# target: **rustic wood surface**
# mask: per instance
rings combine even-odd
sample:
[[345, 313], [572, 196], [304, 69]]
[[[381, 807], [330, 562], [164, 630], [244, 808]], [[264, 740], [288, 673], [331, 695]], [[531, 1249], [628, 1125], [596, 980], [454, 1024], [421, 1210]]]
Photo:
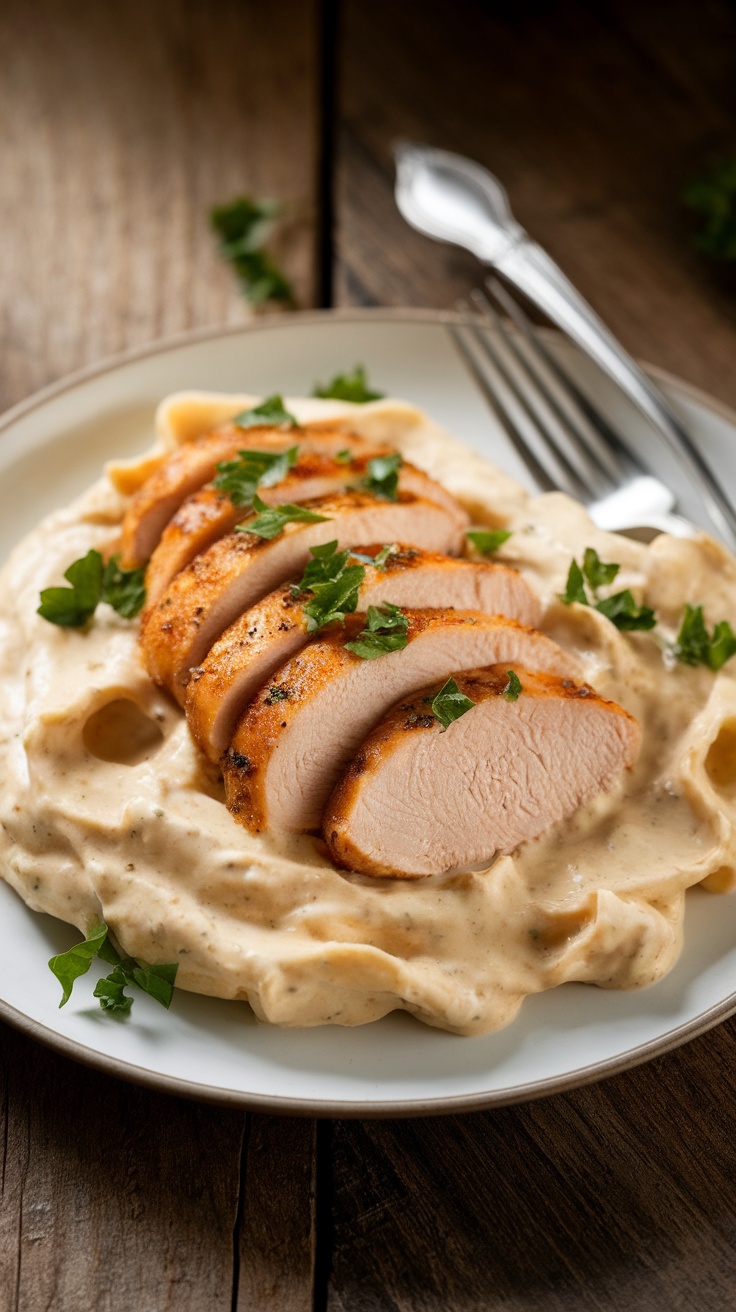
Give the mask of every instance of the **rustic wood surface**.
[[[0, 19], [0, 214], [0, 333], [4, 406], [85, 362], [190, 326], [242, 321], [248, 313], [229, 271], [217, 261], [204, 216], [209, 206], [242, 191], [282, 198], [290, 207], [279, 237], [281, 258], [304, 306], [330, 294], [341, 304], [451, 305], [478, 277], [472, 259], [411, 234], [393, 208], [390, 144], [398, 135], [428, 140], [475, 155], [505, 178], [519, 219], [550, 249], [631, 350], [736, 403], [736, 295], [694, 253], [680, 191], [709, 156], [736, 143], [736, 13], [727, 0], [497, 5], [471, 0], [282, 1], [269, 7], [252, 0], [125, 0], [113, 8], [87, 0], [6, 0]], [[680, 1050], [605, 1083], [513, 1109], [421, 1121], [318, 1123], [215, 1109], [135, 1088], [67, 1061], [7, 1028], [0, 1029], [4, 1145], [0, 1210], [0, 1311], [166, 1309], [302, 1312], [557, 1312], [727, 1312], [736, 1275], [736, 1020]]]

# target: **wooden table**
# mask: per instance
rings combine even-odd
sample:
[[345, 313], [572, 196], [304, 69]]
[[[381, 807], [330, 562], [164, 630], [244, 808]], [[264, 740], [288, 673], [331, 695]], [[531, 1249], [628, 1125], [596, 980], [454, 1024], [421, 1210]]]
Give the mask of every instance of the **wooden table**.
[[[683, 186], [711, 155], [736, 144], [736, 12], [726, 0], [494, 5], [466, 0], [324, 0], [218, 0], [123, 0], [113, 7], [90, 0], [6, 0], [0, 21], [3, 240], [0, 246], [0, 330], [3, 347], [2, 401], [7, 405], [87, 361], [193, 326], [240, 322], [248, 313], [229, 270], [218, 263], [204, 217], [208, 206], [243, 191], [290, 201], [279, 250], [302, 304], [449, 305], [478, 278], [473, 260], [412, 235], [393, 210], [390, 142], [401, 134], [458, 149], [488, 163], [506, 180], [519, 219], [547, 246], [631, 350], [736, 404], [736, 317], [733, 291], [704, 265], [690, 243], [691, 221], [679, 202]], [[420, 1121], [314, 1123], [212, 1108], [130, 1087], [54, 1055], [12, 1030], [2, 1029], [4, 1155], [0, 1220], [0, 1309], [61, 1312], [307, 1310], [568, 1312], [732, 1309], [736, 1300], [736, 1020], [676, 1052], [598, 1085], [516, 1108]]]

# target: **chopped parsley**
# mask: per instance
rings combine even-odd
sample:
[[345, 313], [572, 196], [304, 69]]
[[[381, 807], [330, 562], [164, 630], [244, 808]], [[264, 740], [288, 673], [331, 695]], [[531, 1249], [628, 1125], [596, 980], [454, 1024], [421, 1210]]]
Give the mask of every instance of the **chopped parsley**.
[[298, 421], [292, 414], [285, 409], [282, 396], [277, 393], [266, 398], [258, 405], [237, 414], [231, 421], [234, 425], [245, 429], [264, 426], [279, 427], [298, 427]]
[[259, 512], [256, 518], [237, 525], [235, 531], [254, 534], [268, 540], [275, 538], [282, 532], [287, 523], [294, 522], [314, 523], [319, 522], [326, 522], [329, 518], [298, 505], [287, 503], [275, 506], [268, 506], [254, 493], [253, 508]]
[[213, 481], [215, 487], [227, 495], [235, 506], [251, 507], [253, 497], [259, 487], [271, 487], [282, 481], [296, 462], [299, 449], [296, 445], [283, 452], [268, 452], [251, 449], [241, 450], [235, 460], [219, 462], [216, 476]]
[[352, 462], [353, 456], [353, 452], [348, 449], [343, 449], [335, 454], [335, 460], [341, 464], [348, 464]]
[[369, 606], [367, 614], [367, 624], [354, 641], [345, 644], [346, 648], [363, 659], [374, 659], [388, 653], [404, 649], [408, 639], [408, 618], [399, 607], [390, 603], [384, 603], [381, 607]]
[[715, 625], [712, 634], [709, 634], [703, 615], [703, 607], [686, 604], [673, 651], [678, 660], [692, 666], [703, 664], [717, 672], [736, 652], [736, 635], [727, 621], [722, 621]]
[[312, 393], [314, 397], [341, 400], [361, 404], [381, 399], [386, 394], [373, 390], [369, 386], [365, 366], [356, 365], [352, 371], [334, 377], [329, 384], [325, 385], [316, 384]]
[[144, 567], [128, 571], [121, 569], [118, 554], [104, 564], [100, 553], [93, 548], [85, 556], [72, 563], [63, 575], [72, 587], [53, 587], [42, 590], [37, 613], [46, 620], [59, 626], [71, 628], [83, 627], [92, 617], [100, 601], [109, 604], [124, 618], [134, 618], [145, 604]]
[[343, 621], [347, 613], [353, 613], [357, 608], [360, 588], [365, 578], [365, 568], [359, 564], [345, 567], [334, 580], [313, 586], [314, 597], [302, 607], [306, 620], [307, 630], [312, 633], [334, 621]]
[[442, 726], [442, 731], [446, 730], [450, 724], [465, 714], [474, 707], [476, 703], [462, 692], [453, 678], [448, 679], [433, 699], [431, 705], [432, 713]]
[[513, 670], [507, 670], [508, 682], [500, 694], [508, 701], [513, 702], [517, 701], [519, 696], [523, 690], [522, 685], [518, 676]]
[[108, 927], [102, 920], [93, 924], [86, 939], [65, 952], [52, 957], [48, 965], [63, 987], [61, 1007], [69, 1001], [75, 980], [88, 971], [94, 958], [98, 957], [115, 968], [108, 976], [98, 982], [93, 995], [98, 998], [102, 1010], [110, 1013], [129, 1014], [134, 999], [124, 992], [126, 986], [136, 985], [166, 1008], [170, 1007], [178, 964], [148, 965], [120, 955], [109, 940]]
[[364, 562], [379, 570], [384, 570], [389, 557], [399, 551], [398, 544], [394, 543], [384, 545], [378, 553], [374, 556], [352, 549], [350, 554], [353, 558]]
[[657, 620], [654, 610], [646, 606], [637, 606], [632, 593], [628, 589], [597, 602], [596, 609], [606, 617], [621, 631], [648, 631], [655, 627]]
[[600, 588], [611, 583], [617, 575], [620, 568], [619, 564], [602, 562], [593, 548], [585, 548], [582, 567], [574, 560], [570, 564], [564, 593], [559, 594], [559, 599], [566, 605], [577, 603], [583, 605], [592, 605], [621, 631], [646, 631], [653, 628], [657, 621], [655, 611], [649, 607], [637, 605], [631, 591], [627, 589], [604, 599], [598, 600], [598, 593]]
[[290, 694], [288, 689], [278, 685], [274, 685], [269, 688], [267, 695], [264, 700], [266, 705], [272, 705], [289, 699]]
[[214, 207], [210, 212], [210, 223], [219, 238], [218, 249], [221, 258], [232, 265], [246, 297], [251, 304], [258, 305], [270, 301], [294, 303], [293, 289], [274, 261], [263, 248], [282, 209], [278, 202], [241, 196], [226, 204]]
[[341, 552], [337, 551], [338, 541], [334, 540], [328, 543], [317, 546], [310, 549], [311, 560], [307, 563], [298, 588], [298, 592], [305, 592], [311, 590], [314, 586], [334, 581], [345, 567], [351, 553], [347, 550]]
[[566, 605], [577, 603], [584, 605], [589, 605], [585, 589], [583, 573], [577, 562], [573, 560], [570, 565], [568, 573], [565, 593], [558, 594], [560, 600]]
[[606, 563], [602, 562], [594, 548], [585, 548], [583, 560], [583, 573], [590, 588], [596, 593], [601, 587], [610, 583], [614, 580], [620, 569], [620, 565], [616, 563]]
[[511, 531], [498, 529], [496, 530], [468, 530], [465, 535], [482, 556], [490, 556], [511, 537]]
[[346, 614], [357, 610], [359, 591], [365, 577], [365, 568], [360, 565], [347, 565], [351, 553], [347, 550], [338, 553], [336, 541], [311, 549], [312, 560], [308, 562], [301, 580], [294, 593], [297, 597], [308, 592], [313, 593], [311, 600], [305, 602], [302, 608], [308, 632], [314, 632], [333, 621], [343, 621]]
[[360, 483], [362, 489], [381, 499], [395, 502], [398, 498], [398, 490], [399, 472], [403, 462], [401, 454], [397, 452], [388, 455], [375, 457], [367, 462], [367, 473]]

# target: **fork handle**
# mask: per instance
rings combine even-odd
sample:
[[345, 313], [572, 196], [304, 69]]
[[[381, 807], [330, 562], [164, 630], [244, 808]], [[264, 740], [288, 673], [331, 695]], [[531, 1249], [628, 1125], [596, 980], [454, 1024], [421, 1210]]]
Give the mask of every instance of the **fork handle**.
[[713, 524], [733, 549], [736, 545], [736, 513], [685, 429], [659, 390], [654, 386], [556, 264], [538, 244], [525, 236], [508, 245], [492, 262], [492, 266], [560, 328], [619, 385], [662, 436], [700, 492]]

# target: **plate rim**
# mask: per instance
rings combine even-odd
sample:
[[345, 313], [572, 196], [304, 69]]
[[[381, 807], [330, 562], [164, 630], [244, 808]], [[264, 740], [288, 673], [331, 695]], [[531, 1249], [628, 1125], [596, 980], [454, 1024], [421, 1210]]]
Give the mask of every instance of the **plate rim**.
[[[608, 1059], [558, 1075], [481, 1093], [405, 1099], [382, 1099], [371, 1101], [292, 1097], [273, 1094], [260, 1094], [206, 1084], [159, 1072], [97, 1051], [46, 1026], [0, 998], [0, 1019], [64, 1057], [139, 1086], [209, 1104], [282, 1115], [370, 1119], [448, 1115], [513, 1105], [569, 1091], [622, 1073], [672, 1051], [712, 1029], [736, 1012], [736, 990], [686, 1023]], [[383, 321], [441, 325], [463, 321], [461, 313], [416, 307], [347, 307], [259, 315], [237, 325], [213, 325], [185, 331], [103, 358], [49, 383], [0, 414], [0, 434], [38, 408], [60, 396], [117, 369], [175, 349], [253, 332], [289, 326], [317, 324], [337, 319], [344, 322]], [[642, 362], [647, 372], [736, 428], [736, 410], [668, 370]]]

